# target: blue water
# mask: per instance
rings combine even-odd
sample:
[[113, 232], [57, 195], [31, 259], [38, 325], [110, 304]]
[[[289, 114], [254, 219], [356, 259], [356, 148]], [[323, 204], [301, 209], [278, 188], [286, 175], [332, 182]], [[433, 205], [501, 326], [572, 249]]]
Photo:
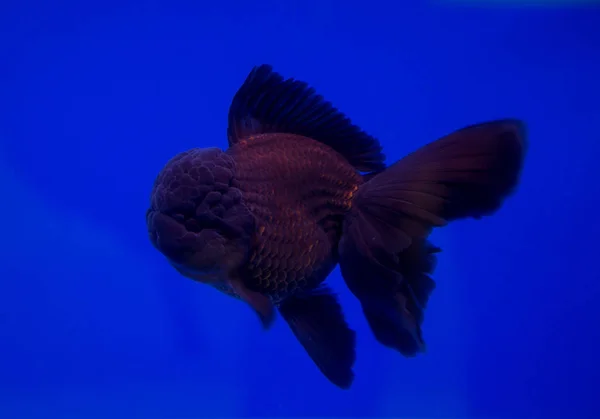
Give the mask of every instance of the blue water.
[[[120, 2], [3, 2], [0, 14], [0, 418], [142, 418], [251, 417], [600, 418], [600, 327], [598, 254], [600, 187], [600, 9], [458, 5], [371, 1], [141, 2], [124, 0]], [[178, 275], [149, 243], [143, 220], [153, 179], [168, 158], [191, 147], [226, 146], [226, 115], [230, 99], [253, 65], [269, 63], [286, 76], [308, 81], [359, 125], [382, 140], [390, 162], [448, 132], [474, 122], [506, 116], [524, 118], [529, 124], [530, 148], [520, 188], [496, 216], [480, 221], [462, 221], [435, 232], [432, 240], [443, 248], [435, 276], [437, 283], [423, 326], [429, 352], [410, 360], [376, 344], [354, 298], [346, 290], [336, 269], [330, 284], [340, 292], [348, 320], [358, 332], [357, 378], [351, 391], [338, 390], [321, 375], [281, 319], [266, 334], [247, 306]]]

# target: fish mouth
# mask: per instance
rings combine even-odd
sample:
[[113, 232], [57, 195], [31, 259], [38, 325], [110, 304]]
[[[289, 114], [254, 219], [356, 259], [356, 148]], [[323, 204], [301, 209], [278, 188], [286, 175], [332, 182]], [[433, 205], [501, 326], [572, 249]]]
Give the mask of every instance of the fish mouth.
[[194, 254], [194, 245], [196, 232], [188, 230], [178, 214], [174, 215], [150, 209], [146, 213], [146, 221], [150, 240], [155, 247], [170, 260], [178, 264], [184, 264], [186, 260]]
[[224, 278], [224, 274], [222, 270], [215, 265], [211, 266], [206, 266], [202, 268], [193, 268], [187, 265], [178, 263], [172, 260], [169, 260], [170, 264], [183, 276], [199, 282], [211, 284], [217, 284], [223, 282]]
[[166, 257], [168, 261], [179, 273], [185, 277], [201, 283], [214, 285], [223, 283], [227, 280], [226, 272], [220, 264], [222, 257], [221, 250], [223, 246], [218, 244], [223, 239], [221, 235], [211, 228], [199, 228], [195, 231], [189, 231], [186, 226], [188, 222], [184, 221], [179, 214], [167, 214], [150, 209], [147, 213], [147, 222], [150, 239], [154, 246]]
[[145, 216], [150, 240], [154, 246], [158, 250], [168, 259], [169, 263], [183, 275], [189, 278], [203, 282], [214, 282], [223, 276], [223, 270], [221, 264], [227, 235], [222, 234], [220, 221], [213, 217], [205, 218], [177, 211], [167, 213], [150, 208]]

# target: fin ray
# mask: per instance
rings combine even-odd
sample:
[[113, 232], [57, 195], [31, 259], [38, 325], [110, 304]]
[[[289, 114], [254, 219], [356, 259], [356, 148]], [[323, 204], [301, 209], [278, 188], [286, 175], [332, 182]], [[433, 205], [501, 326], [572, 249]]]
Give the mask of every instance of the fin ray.
[[273, 324], [275, 317], [275, 309], [270, 299], [266, 296], [258, 292], [248, 289], [239, 279], [229, 280], [228, 282], [231, 288], [240, 299], [248, 304], [255, 312], [258, 316], [264, 329], [269, 329]]
[[527, 147], [524, 123], [518, 120], [505, 119], [467, 126], [422, 147], [381, 172], [370, 174], [355, 196], [350, 214], [346, 218], [339, 246], [341, 271], [347, 285], [362, 304], [364, 314], [377, 340], [386, 346], [392, 347], [407, 356], [412, 356], [425, 349], [421, 332], [424, 310], [436, 284], [430, 276], [435, 266], [435, 254], [441, 250], [426, 241], [433, 228], [443, 226], [455, 220], [469, 217], [479, 218], [495, 213], [517, 186]]
[[328, 287], [323, 286], [309, 294], [289, 297], [279, 307], [280, 314], [286, 321], [294, 334], [318, 368], [330, 381], [339, 387], [345, 389], [349, 388], [353, 382], [354, 376], [352, 369], [355, 359], [355, 332], [347, 325], [341, 308], [336, 297]]
[[304, 136], [328, 145], [346, 158], [357, 170], [364, 171], [382, 170], [385, 166], [382, 148], [378, 140], [363, 131], [306, 83], [293, 79], [285, 79], [269, 65], [261, 65], [253, 68], [243, 84], [235, 94], [229, 109], [228, 124], [228, 138], [230, 146], [253, 135], [268, 133], [286, 133]]

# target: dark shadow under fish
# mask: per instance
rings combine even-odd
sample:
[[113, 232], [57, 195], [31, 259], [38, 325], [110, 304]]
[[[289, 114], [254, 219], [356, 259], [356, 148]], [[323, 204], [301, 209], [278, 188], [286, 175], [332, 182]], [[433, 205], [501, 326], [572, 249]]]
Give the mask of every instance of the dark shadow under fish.
[[231, 102], [228, 121], [228, 149], [193, 149], [177, 155], [166, 164], [154, 183], [146, 222], [152, 243], [182, 275], [210, 285], [251, 305], [266, 329], [271, 325], [277, 309], [314, 362], [328, 379], [341, 388], [349, 388], [354, 378], [355, 333], [347, 324], [335, 294], [322, 283], [338, 263], [347, 286], [358, 299], [376, 340], [408, 357], [425, 350], [421, 328], [424, 310], [435, 285], [431, 275], [439, 249], [426, 240], [433, 228], [464, 217], [478, 218], [495, 213], [516, 187], [526, 151], [524, 123], [514, 119], [495, 120], [462, 128], [413, 152], [387, 168], [380, 143], [358, 127], [304, 82], [284, 78], [266, 64], [253, 69]]

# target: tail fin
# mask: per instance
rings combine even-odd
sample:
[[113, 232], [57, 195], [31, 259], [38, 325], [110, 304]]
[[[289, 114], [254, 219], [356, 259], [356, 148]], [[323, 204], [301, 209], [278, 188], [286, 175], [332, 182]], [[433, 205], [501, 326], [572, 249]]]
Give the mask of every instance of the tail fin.
[[468, 126], [427, 145], [402, 159], [382, 172], [370, 177], [360, 188], [354, 199], [353, 207], [344, 224], [344, 231], [339, 247], [341, 272], [349, 288], [360, 301], [366, 318], [377, 340], [384, 345], [395, 349], [408, 357], [424, 350], [421, 327], [425, 307], [435, 284], [429, 275], [434, 269], [435, 253], [441, 251], [426, 240], [432, 228], [444, 226], [450, 221], [470, 217], [477, 218], [493, 214], [517, 186], [526, 150], [525, 130], [522, 121], [506, 119]]

